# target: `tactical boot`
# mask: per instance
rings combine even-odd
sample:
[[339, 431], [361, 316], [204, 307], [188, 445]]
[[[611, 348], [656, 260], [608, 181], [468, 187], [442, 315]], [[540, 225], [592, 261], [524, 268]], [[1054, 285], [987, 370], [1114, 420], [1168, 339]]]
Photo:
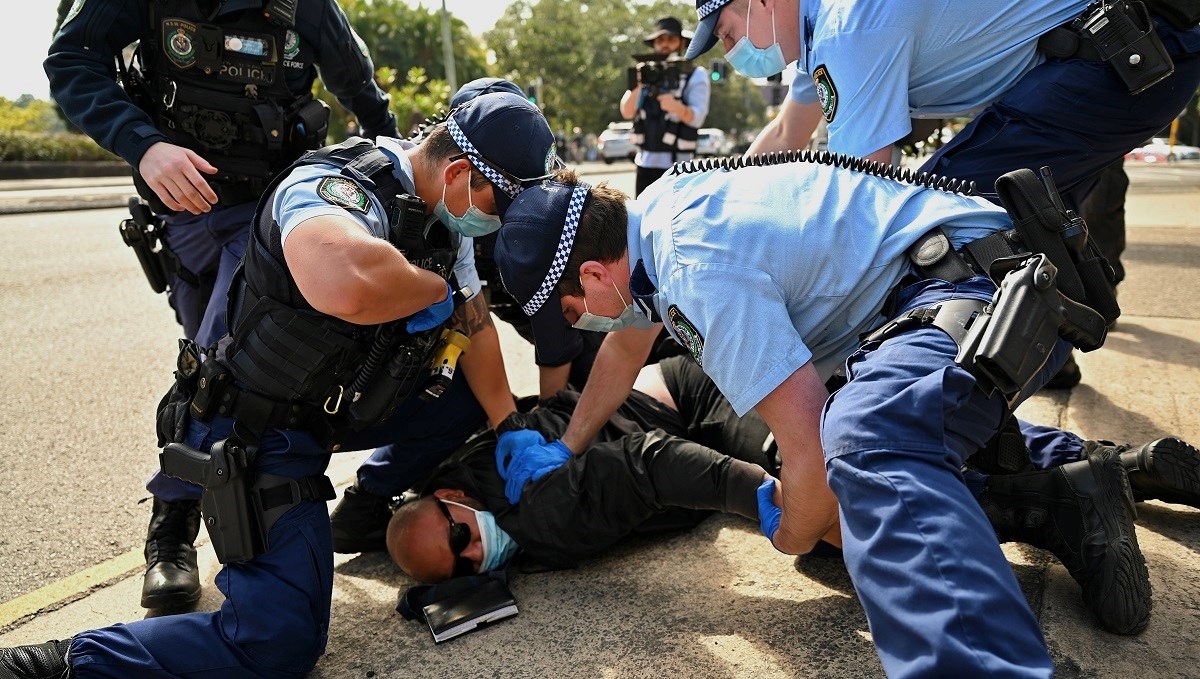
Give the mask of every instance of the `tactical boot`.
[[201, 588], [194, 542], [198, 534], [201, 515], [199, 501], [167, 501], [155, 498], [145, 548], [146, 568], [141, 597], [141, 606], [148, 609], [178, 609], [193, 605], [199, 598]]
[[1084, 441], [1084, 448], [1089, 456], [1100, 450], [1114, 450], [1119, 454], [1122, 467], [1126, 470], [1135, 501], [1157, 500], [1200, 508], [1200, 451], [1178, 438], [1161, 438], [1138, 447], [1128, 444], [1117, 446], [1108, 441]]
[[362, 489], [357, 483], [347, 488], [343, 497], [330, 516], [334, 551], [340, 553], [355, 553], [381, 551], [386, 551], [386, 532], [392, 513], [390, 506], [391, 499], [374, 495]]
[[1072, 352], [1064, 364], [1055, 375], [1051, 377], [1043, 387], [1044, 389], [1059, 390], [1068, 390], [1078, 385], [1082, 378], [1082, 374]]
[[1138, 634], [1146, 628], [1151, 610], [1151, 590], [1145, 561], [1135, 536], [1133, 522], [1136, 515], [1126, 475], [1114, 450], [1099, 450], [1087, 459], [1047, 470], [1019, 474], [990, 476], [979, 501], [1002, 542], [1021, 542], [1053, 552], [1081, 586], [1084, 603], [1095, 615], [1104, 629], [1117, 634]]
[[75, 675], [66, 660], [71, 639], [60, 641], [54, 640], [42, 644], [21, 646], [10, 648], [0, 648], [0, 679], [72, 679]]

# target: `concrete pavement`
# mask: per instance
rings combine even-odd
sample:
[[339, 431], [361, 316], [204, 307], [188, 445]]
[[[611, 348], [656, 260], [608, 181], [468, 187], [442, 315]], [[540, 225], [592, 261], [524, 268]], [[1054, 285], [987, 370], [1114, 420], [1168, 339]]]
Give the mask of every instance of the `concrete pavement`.
[[[799, 573], [791, 558], [774, 552], [749, 521], [715, 516], [691, 532], [663, 539], [632, 541], [573, 571], [516, 575], [512, 587], [522, 612], [517, 618], [442, 645], [434, 645], [427, 631], [393, 613], [397, 591], [412, 584], [379, 554], [337, 557], [331, 639], [315, 677], [881, 677], [862, 612], [843, 569], [828, 563]], [[1030, 420], [1072, 428], [1089, 437], [1139, 442], [1169, 434], [1200, 442], [1200, 309], [1195, 302], [1200, 293], [1200, 223], [1200, 191], [1188, 188], [1161, 194], [1135, 180], [1128, 204], [1127, 278], [1120, 295], [1125, 312], [1104, 350], [1079, 356], [1084, 382], [1070, 393], [1038, 395], [1019, 411]], [[1060, 677], [1198, 677], [1200, 669], [1200, 511], [1153, 502], [1139, 506], [1138, 536], [1150, 568], [1156, 608], [1147, 632], [1128, 639], [1101, 632], [1089, 619], [1076, 584], [1050, 554], [1012, 544], [1004, 548], [1046, 633]], [[18, 613], [20, 600], [0, 603], [0, 646], [66, 637], [78, 630], [144, 616], [137, 604], [140, 574], [110, 580], [117, 565], [62, 585], [74, 602], [11, 622], [4, 615]], [[536, 390], [529, 348], [503, 327], [507, 369], [519, 394]], [[214, 610], [221, 601], [211, 582], [217, 566], [207, 545], [201, 557], [208, 584], [200, 608]], [[329, 475], [344, 486], [360, 458], [338, 455]]]

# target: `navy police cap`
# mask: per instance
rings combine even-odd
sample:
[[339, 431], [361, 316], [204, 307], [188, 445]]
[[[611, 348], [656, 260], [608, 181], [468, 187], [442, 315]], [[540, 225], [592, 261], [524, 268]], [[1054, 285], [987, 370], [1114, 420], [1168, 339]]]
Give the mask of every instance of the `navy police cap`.
[[494, 255], [504, 287], [517, 301], [530, 319], [537, 350], [537, 362], [542, 365], [559, 365], [579, 353], [580, 335], [572, 330], [563, 315], [557, 288], [570, 257], [583, 208], [590, 193], [590, 186], [584, 182], [574, 186], [555, 182], [545, 182], [521, 191], [508, 210], [498, 234]]
[[454, 110], [446, 122], [447, 129], [457, 146], [466, 154], [473, 166], [492, 184], [498, 212], [502, 216], [524, 184], [528, 181], [545, 177], [562, 163], [557, 158], [554, 137], [541, 111], [525, 98], [505, 91], [481, 94]]
[[684, 58], [691, 60], [696, 58], [708, 51], [716, 44], [717, 40], [715, 33], [716, 24], [719, 19], [722, 9], [733, 0], [696, 0], [696, 9], [699, 21], [692, 40]]
[[460, 87], [450, 100], [450, 109], [456, 108], [484, 94], [499, 92], [508, 92], [522, 97], [526, 94], [515, 84], [503, 78], [489, 77], [482, 77], [469, 82]]

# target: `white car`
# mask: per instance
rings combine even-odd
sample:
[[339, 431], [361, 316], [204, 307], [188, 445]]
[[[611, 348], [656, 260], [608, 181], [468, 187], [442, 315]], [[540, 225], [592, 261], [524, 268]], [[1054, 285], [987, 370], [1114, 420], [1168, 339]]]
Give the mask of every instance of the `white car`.
[[698, 133], [696, 152], [696, 156], [701, 157], [726, 155], [728, 152], [725, 133], [721, 129], [715, 128], [701, 128]]
[[632, 122], [613, 122], [598, 136], [597, 145], [601, 159], [607, 164], [611, 164], [614, 160], [633, 159], [639, 148], [633, 144], [630, 138], [632, 133]]

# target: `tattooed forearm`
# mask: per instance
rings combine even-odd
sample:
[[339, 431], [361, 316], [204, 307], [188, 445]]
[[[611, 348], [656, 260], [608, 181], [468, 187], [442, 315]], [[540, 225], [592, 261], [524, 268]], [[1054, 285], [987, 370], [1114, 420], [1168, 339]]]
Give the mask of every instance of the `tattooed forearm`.
[[469, 337], [484, 329], [493, 325], [487, 304], [484, 295], [480, 294], [455, 310], [451, 323], [454, 328]]

